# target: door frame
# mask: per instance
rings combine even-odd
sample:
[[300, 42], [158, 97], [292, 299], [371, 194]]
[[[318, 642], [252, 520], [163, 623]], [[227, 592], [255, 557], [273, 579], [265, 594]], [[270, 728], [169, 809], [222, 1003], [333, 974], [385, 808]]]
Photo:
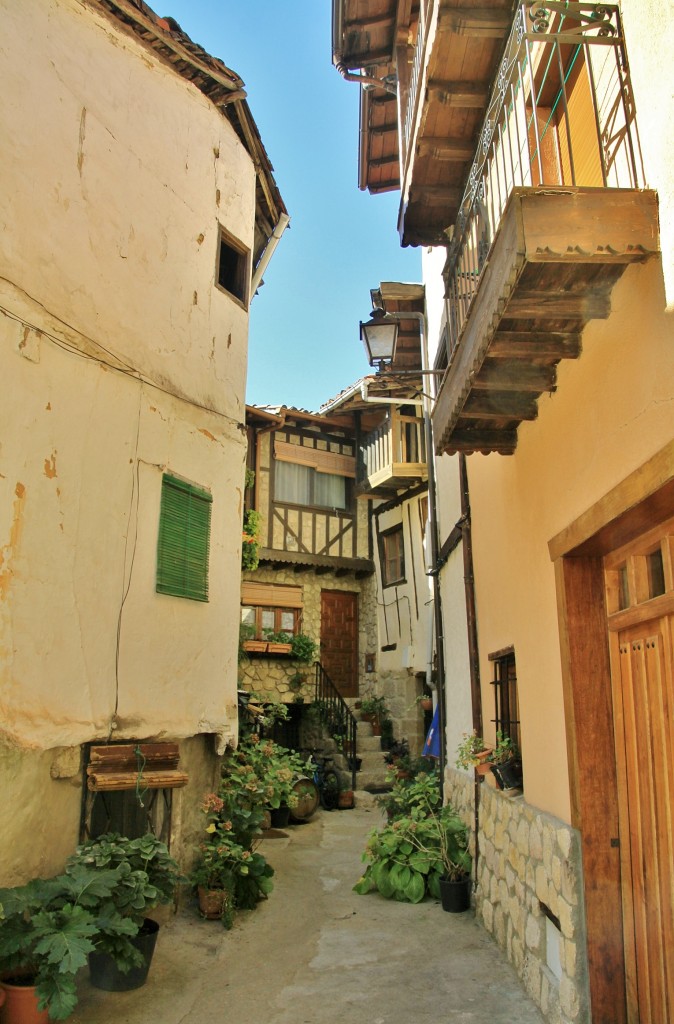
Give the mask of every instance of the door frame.
[[589, 983], [593, 1024], [628, 1024], [623, 929], [618, 802], [608, 625], [604, 581], [603, 557], [674, 515], [674, 440], [616, 486], [549, 542], [549, 553], [555, 567], [572, 824], [581, 833]]

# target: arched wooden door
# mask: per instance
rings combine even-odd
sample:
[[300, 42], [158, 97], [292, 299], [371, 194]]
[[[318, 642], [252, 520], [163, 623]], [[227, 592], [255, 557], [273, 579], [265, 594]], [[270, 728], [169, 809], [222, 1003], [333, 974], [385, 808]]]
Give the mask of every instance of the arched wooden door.
[[321, 594], [321, 619], [320, 662], [343, 697], [354, 697], [358, 695], [358, 593], [341, 591], [323, 590]]
[[628, 1024], [644, 1024], [674, 1020], [674, 977], [665, 952], [674, 949], [674, 613], [673, 544], [674, 521], [605, 558], [610, 637], [612, 688], [616, 749]]

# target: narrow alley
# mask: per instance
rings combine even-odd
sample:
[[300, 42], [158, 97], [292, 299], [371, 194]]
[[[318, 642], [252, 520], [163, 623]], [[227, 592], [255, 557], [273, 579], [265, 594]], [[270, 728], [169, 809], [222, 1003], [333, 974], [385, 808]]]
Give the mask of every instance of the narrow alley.
[[78, 1007], [71, 1024], [194, 1024], [204, 1021], [244, 1024], [364, 1024], [456, 1024], [511, 1024], [539, 1024], [543, 1020], [493, 941], [472, 914], [446, 914], [433, 899], [415, 906], [386, 900], [377, 895], [359, 896], [351, 891], [362, 867], [360, 858], [368, 832], [380, 822], [379, 811], [365, 794], [354, 811], [317, 814], [311, 821], [263, 842], [264, 852], [276, 869], [274, 893], [254, 913], [240, 914], [229, 933], [216, 922], [202, 922], [194, 910], [186, 910], [162, 929], [146, 986], [128, 993], [109, 993], [93, 989], [83, 973]]

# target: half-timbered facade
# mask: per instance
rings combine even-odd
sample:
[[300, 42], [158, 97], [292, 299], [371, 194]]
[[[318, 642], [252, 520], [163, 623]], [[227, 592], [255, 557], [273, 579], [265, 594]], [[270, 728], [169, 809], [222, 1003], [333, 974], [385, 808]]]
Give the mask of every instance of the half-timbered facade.
[[[658, 113], [672, 91], [671, 26], [651, 4], [488, 3], [441, 0], [411, 5], [334, 0], [333, 58], [346, 78], [364, 77], [360, 146], [362, 187], [401, 187], [400, 228], [403, 243], [432, 245], [423, 257], [430, 361], [446, 372], [435, 391], [433, 422], [443, 557], [437, 564], [445, 613], [447, 793], [477, 827], [475, 908], [550, 1021], [649, 1024], [674, 1015], [674, 992], [664, 953], [673, 939], [674, 878], [671, 843], [673, 747], [669, 724], [674, 691], [671, 617], [674, 411], [672, 346], [674, 187], [668, 128]], [[493, 743], [497, 728], [519, 742], [523, 761], [523, 791], [509, 797], [451, 766], [459, 740], [474, 727]], [[452, 617], [465, 593], [464, 612]]]

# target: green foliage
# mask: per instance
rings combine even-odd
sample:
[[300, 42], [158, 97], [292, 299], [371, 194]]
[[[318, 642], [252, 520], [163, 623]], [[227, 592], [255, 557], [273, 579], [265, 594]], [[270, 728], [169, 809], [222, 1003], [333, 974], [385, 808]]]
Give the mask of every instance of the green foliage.
[[259, 564], [259, 532], [261, 521], [261, 514], [252, 508], [244, 512], [243, 519], [242, 548], [241, 564], [243, 570], [253, 571], [257, 569]]
[[299, 661], [306, 663], [310, 663], [315, 660], [317, 649], [317, 644], [308, 636], [302, 633], [297, 633], [291, 637], [291, 653], [293, 657]]
[[478, 755], [487, 749], [486, 745], [482, 737], [474, 731], [471, 734], [464, 733], [461, 741], [458, 746], [455, 764], [457, 768], [468, 770], [474, 767], [479, 763], [479, 759]]
[[[392, 784], [391, 790], [377, 799], [378, 804], [385, 810], [391, 820], [408, 816], [425, 817], [439, 809], [442, 803], [437, 773], [426, 762], [425, 770], [412, 774], [410, 778], [401, 778], [396, 774], [398, 765], [387, 776], [387, 782]], [[407, 759], [412, 764], [411, 759]]]
[[385, 697], [373, 695], [362, 699], [361, 704], [361, 714], [373, 716], [377, 721], [382, 722], [386, 719], [390, 719], [390, 714]]
[[496, 734], [496, 745], [489, 757], [489, 761], [494, 764], [501, 764], [520, 758], [520, 752], [518, 746], [513, 742], [511, 738], [499, 730]]
[[120, 971], [125, 972], [142, 963], [142, 957], [131, 941], [138, 933], [148, 912], [158, 905], [171, 903], [178, 883], [183, 881], [177, 864], [169, 854], [166, 845], [151, 834], [132, 840], [115, 833], [107, 833], [78, 847], [66, 864], [66, 873], [72, 878], [84, 877], [86, 871], [94, 871], [101, 875], [106, 872], [113, 872], [118, 880], [107, 898], [87, 888], [82, 895], [86, 905], [96, 909], [97, 919], [96, 950], [111, 955]]
[[[77, 1003], [75, 973], [87, 963], [88, 954], [97, 948], [101, 930], [100, 909], [110, 904], [120, 879], [118, 870], [99, 871], [95, 868], [83, 868], [73, 874], [65, 874], [49, 879], [36, 879], [21, 887], [0, 890], [0, 969], [6, 977], [14, 973], [27, 975], [36, 986], [40, 1009], [48, 1008], [51, 1020], [63, 1020], [72, 1013]], [[138, 929], [132, 924], [133, 935]]]
[[439, 879], [443, 877], [457, 880], [470, 874], [472, 861], [468, 848], [468, 829], [450, 805], [443, 807], [437, 774], [419, 772], [414, 779], [396, 781], [390, 795], [380, 801], [393, 817], [383, 829], [375, 829], [370, 835], [363, 860], [369, 862], [364, 874], [353, 890], [362, 895], [376, 889], [386, 898], [413, 903], [419, 902], [427, 895], [439, 898]]
[[250, 489], [254, 486], [255, 478], [255, 471], [247, 467], [246, 466], [245, 475], [244, 489]]

